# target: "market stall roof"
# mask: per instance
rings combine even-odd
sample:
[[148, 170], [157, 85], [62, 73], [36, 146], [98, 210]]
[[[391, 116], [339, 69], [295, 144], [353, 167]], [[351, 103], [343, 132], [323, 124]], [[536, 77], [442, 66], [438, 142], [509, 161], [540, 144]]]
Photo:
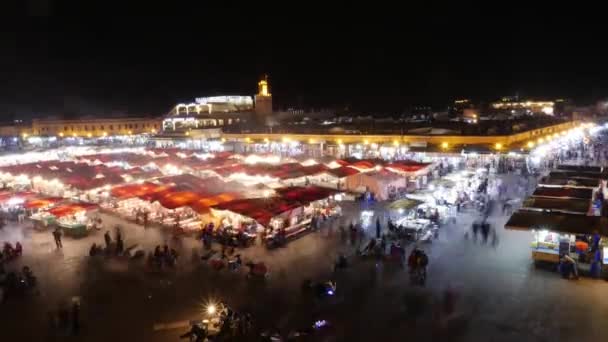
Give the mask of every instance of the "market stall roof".
[[21, 199], [25, 200], [37, 197], [38, 195], [37, 193], [30, 191], [20, 191], [16, 192], [9, 191], [0, 193], [0, 202], [2, 202], [3, 203], [12, 199]]
[[590, 200], [586, 199], [578, 199], [572, 198], [566, 199], [560, 198], [538, 197], [530, 197], [524, 201], [523, 208], [531, 210], [550, 211], [562, 212], [585, 215], [589, 213], [590, 205]]
[[604, 168], [599, 166], [595, 166], [577, 165], [570, 165], [560, 164], [562, 165], [558, 165], [557, 169], [561, 170], [576, 171], [601, 172], [602, 172]]
[[343, 178], [360, 173], [360, 171], [354, 168], [353, 168], [346, 166], [342, 166], [340, 167], [326, 170], [325, 172], [337, 178]]
[[605, 217], [577, 215], [562, 213], [549, 213], [530, 211], [519, 211], [514, 213], [505, 225], [505, 229], [520, 230], [530, 230], [534, 229], [541, 230], [547, 230], [557, 232], [573, 234], [592, 234], [595, 230], [604, 236], [608, 236], [608, 221]]
[[559, 186], [582, 187], [593, 188], [598, 187], [599, 183], [599, 179], [583, 178], [562, 178], [544, 177], [539, 183], [539, 185], [554, 186]]
[[420, 171], [432, 165], [431, 163], [426, 163], [418, 162], [410, 160], [399, 160], [401, 161], [396, 161], [392, 163], [385, 166], [386, 168], [394, 170], [398, 172], [415, 172]]
[[44, 197], [40, 198], [35, 198], [26, 200], [24, 204], [24, 208], [31, 209], [37, 209], [47, 207], [58, 203], [64, 200], [64, 198], [58, 197]]
[[389, 205], [389, 209], [396, 210], [402, 209], [405, 210], [409, 210], [415, 208], [420, 205], [424, 203], [424, 201], [422, 201], [414, 199], [401, 199], [393, 202]]
[[337, 190], [315, 186], [309, 186], [307, 187], [293, 187], [279, 188], [275, 190], [279, 196], [286, 200], [294, 202], [308, 203], [328, 198], [329, 197], [338, 192]]
[[358, 161], [353, 163], [348, 166], [356, 169], [364, 171], [374, 169], [376, 165], [376, 164], [366, 160], [361, 160], [363, 161]]
[[213, 209], [230, 211], [252, 219], [266, 227], [272, 218], [302, 206], [300, 203], [287, 201], [280, 197], [271, 197], [269, 198], [256, 198], [236, 200], [213, 206]]
[[569, 198], [573, 198], [584, 199], [591, 200], [593, 193], [593, 189], [589, 188], [581, 188], [559, 187], [545, 187], [541, 186], [541, 187], [536, 188], [532, 196], [537, 197], [548, 197]]
[[135, 197], [139, 197], [153, 194], [160, 191], [168, 189], [166, 188], [168, 187], [148, 182], [145, 182], [141, 184], [127, 184], [113, 187], [111, 190], [111, 195], [114, 197], [123, 199]]
[[554, 178], [565, 178], [569, 179], [574, 178], [574, 179], [579, 178], [584, 178], [600, 180], [604, 180], [608, 179], [608, 173], [597, 172], [583, 171], [571, 171], [559, 170], [555, 170], [550, 172], [549, 177]]
[[205, 196], [196, 192], [186, 191], [173, 191], [164, 195], [158, 199], [159, 203], [164, 207], [168, 209], [174, 209], [182, 207], [187, 206], [199, 200]]
[[81, 202], [77, 202], [75, 203], [71, 203], [61, 204], [52, 208], [48, 210], [49, 213], [57, 217], [61, 217], [75, 214], [82, 211], [86, 211], [95, 209], [99, 206], [95, 205], [97, 204]]
[[211, 207], [216, 205], [232, 201], [241, 198], [240, 194], [236, 193], [224, 193], [209, 197], [205, 197], [191, 203], [189, 205], [193, 210], [200, 214], [208, 213]]

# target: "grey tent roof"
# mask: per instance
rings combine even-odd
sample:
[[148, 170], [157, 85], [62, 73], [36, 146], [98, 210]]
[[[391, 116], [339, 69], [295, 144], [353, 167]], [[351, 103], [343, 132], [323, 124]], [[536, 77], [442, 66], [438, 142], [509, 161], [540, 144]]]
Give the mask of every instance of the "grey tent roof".
[[603, 217], [566, 214], [562, 213], [549, 213], [530, 211], [519, 211], [514, 213], [505, 225], [505, 229], [520, 230], [545, 229], [551, 231], [574, 234], [592, 234], [595, 230], [604, 236], [608, 236], [608, 220]]

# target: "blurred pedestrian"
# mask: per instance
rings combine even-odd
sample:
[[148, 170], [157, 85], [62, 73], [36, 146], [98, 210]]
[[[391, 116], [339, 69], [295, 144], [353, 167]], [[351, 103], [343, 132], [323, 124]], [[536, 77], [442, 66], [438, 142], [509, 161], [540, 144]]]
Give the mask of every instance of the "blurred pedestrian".
[[376, 237], [378, 240], [381, 236], [381, 226], [379, 218], [379, 216], [376, 221]]
[[111, 239], [109, 231], [106, 231], [105, 235], [104, 233], [104, 238], [106, 246], [106, 247], [109, 251], [111, 244]]
[[484, 244], [485, 243], [487, 242], [489, 234], [490, 228], [490, 224], [486, 222], [483, 222], [481, 225], [481, 231]]
[[74, 335], [78, 335], [78, 334], [80, 330], [80, 307], [79, 302], [75, 301], [72, 306], [72, 331]]
[[58, 249], [62, 249], [62, 242], [61, 237], [62, 239], [62, 234], [58, 227], [52, 232], [56, 245], [56, 246]]

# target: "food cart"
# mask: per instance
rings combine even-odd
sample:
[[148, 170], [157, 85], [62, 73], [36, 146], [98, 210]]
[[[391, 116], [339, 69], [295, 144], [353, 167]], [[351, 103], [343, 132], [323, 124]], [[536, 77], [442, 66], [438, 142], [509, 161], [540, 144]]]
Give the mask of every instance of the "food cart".
[[415, 218], [411, 216], [408, 216], [403, 218], [396, 221], [395, 224], [402, 233], [408, 240], [413, 241], [428, 241], [432, 239], [433, 233], [433, 226], [432, 222], [428, 219], [419, 218]]
[[37, 227], [46, 228], [55, 224], [56, 224], [56, 217], [53, 215], [45, 211], [41, 211], [39, 212], [31, 215], [30, 218], [33, 222], [34, 223], [34, 227]]
[[90, 226], [90, 220], [87, 215], [90, 211], [97, 210], [98, 206], [94, 204], [81, 202], [76, 202], [72, 203], [68, 203], [56, 206], [48, 210], [48, 213], [56, 217], [56, 223], [63, 231], [65, 235], [73, 237], [82, 237], [88, 234]]
[[532, 258], [535, 263], [542, 262], [559, 263], [561, 256], [567, 254], [577, 262], [580, 268], [588, 268], [592, 274], [599, 271], [606, 255], [606, 236], [608, 236], [608, 220], [602, 217], [553, 212], [543, 212], [523, 210], [514, 213], [505, 226], [506, 229], [532, 231]]

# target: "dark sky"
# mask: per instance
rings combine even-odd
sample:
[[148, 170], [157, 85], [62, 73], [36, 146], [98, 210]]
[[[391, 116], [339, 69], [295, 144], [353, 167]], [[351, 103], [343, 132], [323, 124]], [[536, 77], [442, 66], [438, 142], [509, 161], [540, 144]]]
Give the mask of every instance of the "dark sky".
[[571, 5], [561, 8], [555, 3], [549, 9], [509, 4], [508, 8], [444, 8], [387, 7], [367, 1], [362, 8], [344, 7], [332, 10], [328, 4], [304, 8], [296, 2], [290, 8], [254, 7], [211, 8], [199, 5], [156, 5], [149, 1], [136, 5], [108, 1], [95, 5], [86, 1], [76, 3], [47, 0], [28, 0], [1, 9], [3, 29], [0, 34], [0, 111], [3, 117], [105, 115], [122, 113], [159, 115], [168, 111], [173, 104], [200, 96], [219, 94], [254, 94], [259, 76], [269, 73], [275, 106], [335, 107], [398, 112], [415, 104], [445, 105], [459, 96], [487, 100], [514, 93], [537, 98], [567, 97], [583, 102], [608, 96], [608, 78], [606, 48], [608, 33], [603, 18], [593, 18], [599, 9], [574, 10]]

